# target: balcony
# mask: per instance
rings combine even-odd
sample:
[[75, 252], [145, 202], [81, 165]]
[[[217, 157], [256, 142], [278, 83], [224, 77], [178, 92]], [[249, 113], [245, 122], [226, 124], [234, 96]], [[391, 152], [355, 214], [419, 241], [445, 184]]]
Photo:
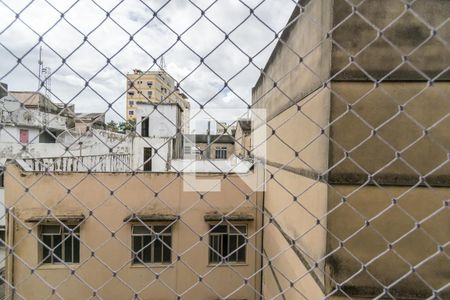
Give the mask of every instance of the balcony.
[[19, 126], [36, 127], [41, 128], [45, 126], [50, 129], [57, 130], [65, 130], [67, 118], [65, 117], [36, 110], [21, 109], [12, 113], [2, 112], [1, 116], [1, 123], [4, 123], [6, 125], [10, 124], [15, 126]]

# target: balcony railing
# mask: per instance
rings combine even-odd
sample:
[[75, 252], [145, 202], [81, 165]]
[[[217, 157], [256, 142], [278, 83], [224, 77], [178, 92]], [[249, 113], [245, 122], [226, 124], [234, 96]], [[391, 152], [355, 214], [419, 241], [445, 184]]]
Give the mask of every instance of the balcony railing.
[[10, 114], [4, 111], [1, 117], [2, 123], [6, 124], [11, 123], [17, 126], [24, 126], [37, 127], [41, 128], [45, 126], [49, 128], [49, 129], [64, 130], [66, 129], [66, 124], [67, 118], [62, 116], [57, 115], [39, 111], [35, 110], [21, 109]]
[[16, 160], [18, 163], [25, 171], [71, 172], [121, 172], [130, 171], [131, 165], [131, 154], [106, 154], [104, 155], [78, 156], [62, 157], [25, 158]]

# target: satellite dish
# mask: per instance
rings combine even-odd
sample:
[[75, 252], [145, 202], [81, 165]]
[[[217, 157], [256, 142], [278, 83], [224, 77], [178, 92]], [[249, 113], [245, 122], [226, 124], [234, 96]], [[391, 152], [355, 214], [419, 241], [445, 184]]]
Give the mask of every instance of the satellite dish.
[[16, 111], [21, 107], [21, 103], [14, 97], [10, 95], [9, 95], [0, 99], [0, 108], [8, 112], [12, 112]]

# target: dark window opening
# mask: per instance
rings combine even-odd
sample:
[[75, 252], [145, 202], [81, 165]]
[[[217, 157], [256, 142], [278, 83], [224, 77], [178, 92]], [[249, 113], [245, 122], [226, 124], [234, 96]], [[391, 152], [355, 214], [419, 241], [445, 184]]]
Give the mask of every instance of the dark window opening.
[[172, 232], [170, 226], [162, 225], [150, 225], [146, 226], [142, 225], [134, 225], [132, 229], [132, 239], [133, 263], [171, 263]]
[[219, 263], [223, 261], [231, 263], [245, 263], [246, 259], [246, 250], [247, 228], [245, 225], [210, 225], [211, 231], [209, 235], [209, 263]]
[[143, 170], [146, 171], [152, 171], [152, 148], [146, 147], [144, 147], [144, 161]]
[[41, 225], [40, 228], [41, 232], [40, 237], [40, 244], [42, 251], [42, 262], [51, 264], [62, 263], [79, 263], [80, 257], [80, 239], [79, 226], [73, 225], [68, 225], [64, 226], [60, 225]]
[[141, 117], [141, 133], [142, 137], [148, 137], [149, 135], [149, 118], [147, 117]]

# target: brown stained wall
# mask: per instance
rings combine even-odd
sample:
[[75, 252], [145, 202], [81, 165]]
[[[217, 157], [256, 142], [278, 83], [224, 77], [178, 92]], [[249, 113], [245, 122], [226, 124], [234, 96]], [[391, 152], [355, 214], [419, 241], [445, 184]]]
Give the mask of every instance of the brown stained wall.
[[[446, 0], [437, 0], [415, 1], [410, 5], [411, 9], [407, 10], [404, 1], [380, 0], [358, 1], [334, 0], [333, 15], [333, 28], [332, 37], [334, 41], [332, 55], [332, 76], [337, 75], [333, 80], [365, 80], [369, 78], [364, 72], [368, 73], [372, 78], [379, 79], [389, 75], [388, 79], [403, 80], [427, 80], [426, 76], [431, 78], [439, 74], [438, 80], [450, 80], [450, 72], [441, 73], [450, 63], [450, 50], [446, 43], [450, 38], [450, 27], [445, 25], [450, 13], [450, 2]], [[407, 59], [414, 67], [405, 64], [393, 72], [391, 72], [402, 64], [402, 56], [408, 56]], [[357, 6], [357, 13], [352, 14], [352, 8], [350, 4]], [[355, 63], [349, 66], [350, 56], [354, 56]], [[377, 35], [377, 30], [383, 31], [383, 37]], [[433, 36], [433, 29], [437, 29], [435, 33], [439, 38]]]
[[[333, 82], [331, 87], [333, 91], [331, 99], [331, 119], [333, 123], [331, 127], [330, 156], [330, 167], [333, 166], [329, 180], [334, 183], [349, 183], [354, 182], [363, 183], [367, 178], [367, 173], [376, 174], [380, 184], [388, 184], [413, 185], [419, 181], [418, 174], [423, 176], [427, 175], [426, 179], [430, 184], [448, 186], [450, 182], [450, 166], [447, 162], [450, 145], [450, 119], [446, 116], [450, 110], [450, 103], [446, 97], [450, 92], [450, 83], [437, 83], [429, 88], [425, 82], [389, 82], [383, 83], [376, 89], [373, 84], [366, 82]], [[345, 158], [345, 151], [349, 152], [349, 157]], [[401, 159], [395, 159], [398, 151]], [[378, 130], [374, 136], [372, 129]], [[348, 104], [352, 105], [349, 111]], [[399, 110], [403, 105], [403, 111]]]
[[[384, 291], [378, 282], [385, 285], [393, 285], [390, 289], [390, 294], [399, 299], [424, 299], [432, 296], [431, 288], [436, 290], [446, 285], [450, 275], [447, 249], [438, 247], [446, 244], [450, 235], [450, 215], [445, 203], [450, 195], [450, 188], [438, 188], [382, 187], [365, 187], [361, 189], [359, 186], [335, 186], [329, 189], [329, 199], [328, 208], [330, 212], [327, 220], [329, 232], [327, 250], [328, 254], [336, 250], [327, 260], [333, 280], [340, 283], [344, 282], [342, 289], [353, 296], [375, 297]], [[448, 299], [450, 294], [444, 290], [439, 294], [442, 299]], [[367, 270], [361, 270], [364, 263]], [[342, 197], [346, 197], [346, 202], [342, 202]], [[416, 227], [420, 221], [420, 228]], [[397, 199], [394, 205], [393, 198]], [[340, 241], [344, 242], [341, 248]], [[414, 266], [415, 272], [411, 271]], [[351, 280], [345, 281], [353, 276]]]
[[[134, 297], [132, 290], [141, 290], [140, 299], [174, 299], [172, 289], [179, 293], [186, 291], [199, 282], [193, 270], [199, 274], [210, 272], [202, 281], [182, 297], [188, 299], [217, 299], [217, 295], [204, 285], [209, 284], [223, 297], [229, 294], [238, 299], [257, 299], [254, 289], [259, 290], [259, 275], [253, 276], [260, 263], [252, 246], [247, 246], [247, 264], [230, 267], [221, 266], [214, 268], [208, 265], [208, 235], [200, 242], [198, 236], [207, 234], [208, 226], [203, 216], [210, 211], [229, 212], [241, 205], [239, 210], [254, 216], [255, 221], [248, 221], [249, 243], [258, 249], [259, 235], [254, 235], [256, 224], [259, 220], [256, 208], [256, 195], [238, 178], [231, 175], [223, 182], [221, 191], [207, 193], [202, 201], [197, 193], [184, 192], [181, 178], [172, 173], [121, 174], [99, 173], [89, 175], [81, 173], [44, 175], [40, 174], [22, 173], [17, 167], [9, 165], [5, 179], [6, 187], [6, 207], [15, 207], [16, 225], [14, 232], [14, 277], [7, 280], [13, 280], [17, 287], [16, 292], [26, 298], [44, 298], [51, 295], [51, 290], [44, 281], [56, 287], [56, 295], [66, 299], [76, 299], [89, 298], [96, 289], [98, 297], [105, 299], [129, 299]], [[75, 276], [70, 276], [70, 271], [63, 265], [38, 265], [37, 229], [33, 223], [23, 223], [29, 216], [45, 214], [48, 208], [55, 214], [83, 214], [87, 217], [81, 227], [81, 261], [79, 265], [71, 265], [75, 270]], [[181, 214], [181, 219], [173, 225], [173, 247], [182, 257], [177, 263], [176, 253], [172, 257], [174, 266], [149, 268], [130, 264], [131, 254], [131, 225], [123, 222], [124, 218], [133, 211], [142, 213]], [[251, 194], [250, 201], [245, 199], [244, 193]], [[245, 276], [250, 278], [247, 285], [243, 284]], [[210, 175], [211, 178], [221, 179], [221, 176]], [[157, 281], [155, 273], [161, 273]], [[34, 274], [30, 273], [31, 268], [36, 270]], [[95, 251], [95, 256], [91, 257], [91, 251]], [[24, 186], [30, 189], [24, 193]], [[114, 191], [114, 195], [110, 195], [110, 189]], [[32, 229], [32, 234], [28, 233], [28, 228]], [[89, 217], [89, 210], [94, 211]]]
[[[328, 124], [329, 112], [329, 91], [324, 89], [316, 92], [299, 102], [300, 111], [297, 106], [293, 106], [279, 114], [269, 121], [268, 126], [275, 131], [275, 135], [269, 130], [266, 144], [267, 150], [267, 183], [265, 193], [264, 207], [267, 214], [264, 231], [264, 248], [268, 259], [272, 260], [273, 270], [269, 268], [264, 270], [264, 280], [263, 291], [268, 298], [272, 297], [284, 290], [284, 299], [319, 299], [323, 297], [325, 279], [323, 277], [324, 261], [320, 259], [325, 255], [326, 247], [326, 232], [327, 188], [326, 184], [316, 182], [316, 177], [327, 169], [328, 155], [328, 140], [326, 136], [327, 130], [321, 131]], [[318, 268], [314, 269], [315, 261], [319, 261]], [[291, 282], [295, 283], [295, 289], [290, 286]], [[295, 85], [288, 88], [295, 90]], [[273, 218], [270, 223], [269, 216]]]
[[[326, 0], [316, 0], [308, 2], [304, 13], [300, 14], [298, 6], [293, 12], [289, 25], [284, 31], [281, 37], [282, 42], [278, 43], [265, 68], [263, 73], [253, 88], [252, 95], [253, 108], [267, 108], [267, 116], [269, 120], [296, 102], [313, 92], [321, 86], [323, 81], [329, 77], [331, 62], [331, 39], [323, 39], [331, 27], [332, 13], [332, 1]], [[277, 83], [275, 88], [273, 82]], [[302, 57], [302, 63], [299, 62]]]

